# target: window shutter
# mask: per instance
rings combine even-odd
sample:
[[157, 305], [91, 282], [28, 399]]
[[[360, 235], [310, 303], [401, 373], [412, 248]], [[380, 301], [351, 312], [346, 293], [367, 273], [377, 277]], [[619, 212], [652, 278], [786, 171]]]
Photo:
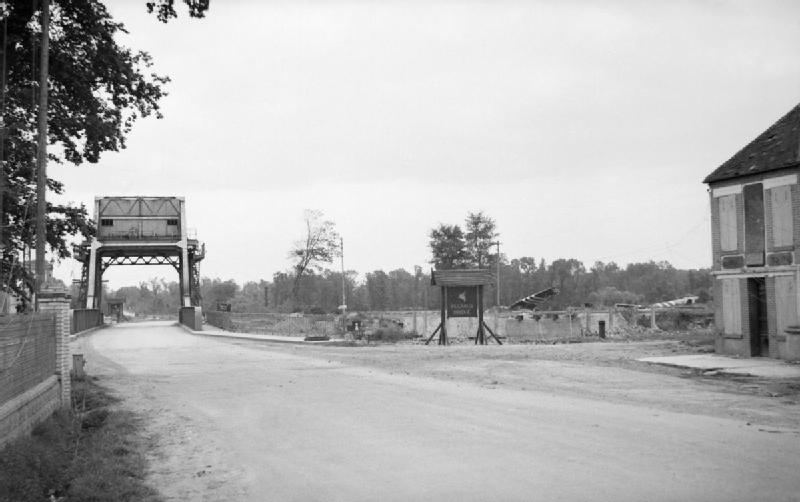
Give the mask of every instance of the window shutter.
[[722, 279], [723, 333], [731, 335], [742, 335], [741, 324], [740, 284], [738, 279]]
[[772, 219], [772, 233], [774, 246], [791, 246], [793, 243], [793, 229], [792, 206], [791, 185], [785, 185], [772, 188], [771, 193]]
[[737, 239], [736, 199], [736, 194], [721, 197], [718, 199], [719, 209], [720, 239], [722, 251], [736, 251], [738, 246]]
[[779, 276], [775, 278], [775, 292], [777, 335], [784, 335], [786, 327], [798, 324], [797, 311], [797, 298], [794, 277], [788, 276]]

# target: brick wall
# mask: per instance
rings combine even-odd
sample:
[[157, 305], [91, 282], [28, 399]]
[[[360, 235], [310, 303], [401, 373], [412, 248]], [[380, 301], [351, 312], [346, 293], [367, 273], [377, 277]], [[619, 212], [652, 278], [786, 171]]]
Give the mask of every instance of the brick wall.
[[[744, 199], [742, 193], [735, 194], [737, 226], [737, 251], [721, 252], [720, 237], [720, 228], [719, 199], [711, 194], [710, 199], [712, 251], [712, 270], [720, 270], [720, 256], [743, 253], [745, 244], [744, 225]], [[773, 223], [771, 189], [764, 189], [764, 208], [766, 243], [766, 251], [779, 250], [792, 250], [800, 245], [800, 186], [791, 184], [791, 190], [793, 214], [793, 234], [794, 246], [783, 246], [779, 248], [773, 248]], [[771, 177], [784, 176], [787, 172], [779, 172], [772, 176], [739, 178], [718, 184], [714, 184], [714, 188], [723, 188], [734, 185], [762, 182]]]
[[[800, 185], [790, 185], [793, 225], [793, 245], [774, 247], [774, 226], [772, 206], [772, 188], [764, 189], [764, 211], [766, 267], [728, 269], [728, 272], [751, 273], [764, 276], [775, 269], [768, 265], [771, 258], [773, 265], [796, 264], [799, 257], [794, 252], [800, 245]], [[723, 317], [721, 281], [719, 277], [714, 281], [715, 317], [718, 328], [717, 352], [747, 356], [752, 355], [751, 344], [750, 309], [748, 279], [738, 275], [740, 286], [740, 312], [742, 327], [741, 339], [731, 335], [722, 336], [721, 330]], [[735, 195], [737, 238], [737, 251], [721, 252], [721, 243], [719, 199], [711, 193], [710, 198], [712, 256], [712, 269], [719, 272], [722, 268], [721, 263], [722, 256], [739, 255], [744, 253], [745, 240], [744, 221], [744, 200], [742, 192]], [[771, 338], [770, 357], [780, 357], [777, 336], [782, 334], [777, 333], [777, 314], [775, 284], [774, 277], [766, 277], [767, 321]], [[768, 179], [794, 173], [798, 170], [792, 169], [761, 175], [747, 176], [713, 184], [715, 189], [761, 182]]]
[[4, 403], [0, 404], [0, 448], [19, 436], [30, 433], [34, 426], [46, 419], [60, 406], [60, 386], [56, 375], [52, 375], [45, 380], [27, 391]]
[[69, 299], [65, 292], [44, 290], [39, 295], [39, 313], [35, 314], [0, 316], [0, 447], [19, 436], [28, 433], [38, 423], [45, 419], [57, 408], [70, 405], [70, 372], [69, 331], [70, 326], [69, 309]]
[[39, 295], [39, 309], [44, 314], [50, 314], [54, 316], [55, 322], [56, 360], [54, 371], [61, 381], [61, 395], [62, 405], [66, 406], [70, 404], [71, 388], [70, 376], [71, 360], [69, 338], [71, 327], [70, 311], [69, 306], [70, 300], [65, 291], [42, 290]]

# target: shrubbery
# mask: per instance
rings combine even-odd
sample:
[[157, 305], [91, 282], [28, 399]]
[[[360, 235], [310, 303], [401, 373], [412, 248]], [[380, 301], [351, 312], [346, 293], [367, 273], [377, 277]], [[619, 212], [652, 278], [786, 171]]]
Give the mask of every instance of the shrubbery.
[[372, 341], [377, 341], [391, 343], [396, 343], [407, 339], [407, 335], [400, 329], [391, 327], [382, 327], [374, 331], [368, 338]]

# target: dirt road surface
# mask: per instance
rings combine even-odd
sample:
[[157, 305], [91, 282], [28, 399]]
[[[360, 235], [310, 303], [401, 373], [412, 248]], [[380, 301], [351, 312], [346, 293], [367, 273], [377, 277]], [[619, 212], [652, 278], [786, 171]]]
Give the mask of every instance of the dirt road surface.
[[[169, 500], [315, 501], [520, 500], [706, 501], [798, 500], [800, 494], [800, 433], [796, 401], [742, 394], [677, 375], [563, 359], [541, 360], [537, 347], [395, 347], [387, 349], [292, 347], [220, 340], [190, 334], [166, 322], [116, 325], [75, 341], [74, 351], [85, 353], [87, 369], [147, 420], [146, 433], [154, 444], [148, 481]], [[513, 352], [529, 357], [502, 358]]]

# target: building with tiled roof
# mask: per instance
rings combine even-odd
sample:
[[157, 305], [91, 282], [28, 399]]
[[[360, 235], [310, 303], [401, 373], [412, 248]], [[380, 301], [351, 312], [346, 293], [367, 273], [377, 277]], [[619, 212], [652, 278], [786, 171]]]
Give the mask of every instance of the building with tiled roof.
[[745, 356], [758, 356], [800, 360], [800, 336], [787, 328], [798, 325], [800, 306], [800, 261], [796, 251], [800, 248], [800, 188], [797, 181], [800, 168], [800, 103], [705, 178], [710, 193], [715, 312], [717, 331], [716, 352]]

